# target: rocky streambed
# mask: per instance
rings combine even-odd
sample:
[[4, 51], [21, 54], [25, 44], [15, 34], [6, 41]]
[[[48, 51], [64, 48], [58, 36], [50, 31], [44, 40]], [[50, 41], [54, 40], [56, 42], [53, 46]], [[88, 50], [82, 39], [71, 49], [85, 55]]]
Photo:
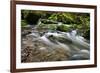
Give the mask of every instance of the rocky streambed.
[[88, 60], [90, 57], [90, 47], [89, 43], [86, 39], [79, 35], [77, 35], [77, 31], [75, 30], [73, 30], [69, 32], [53, 31], [47, 30], [49, 31], [39, 31], [35, 29], [30, 28], [28, 29], [23, 29], [22, 32], [21, 38], [22, 36], [21, 43], [21, 62], [27, 63], [28, 62], [39, 62], [54, 61], [61, 61], [76, 60]]

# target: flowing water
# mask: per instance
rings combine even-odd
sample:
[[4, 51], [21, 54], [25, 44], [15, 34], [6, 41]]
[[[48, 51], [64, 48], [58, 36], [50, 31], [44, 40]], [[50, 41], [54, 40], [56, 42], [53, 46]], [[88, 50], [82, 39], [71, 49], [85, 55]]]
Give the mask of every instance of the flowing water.
[[[33, 46], [33, 49], [34, 47], [41, 50], [42, 52], [42, 54], [40, 53], [41, 54], [40, 57], [37, 57], [37, 54], [36, 56], [34, 55], [32, 56], [35, 56], [36, 60], [37, 61], [48, 61], [61, 60], [86, 60], [90, 58], [90, 45], [88, 41], [87, 43], [87, 40], [83, 37], [77, 34], [77, 30], [72, 30], [71, 32], [67, 32], [55, 31], [54, 32], [48, 31], [44, 33], [41, 35], [37, 32], [32, 32], [32, 33], [27, 36], [30, 36], [31, 34], [32, 38], [31, 36], [32, 39], [28, 41], [30, 42], [31, 41], [34, 41], [30, 43], [33, 45], [34, 45], [36, 42], [38, 46], [36, 47], [37, 46]], [[33, 58], [32, 63], [34, 59], [35, 61], [34, 57], [32, 57], [30, 58]], [[47, 55], [43, 55], [45, 51], [46, 54]], [[65, 54], [69, 55], [68, 56], [67, 58]], [[44, 59], [42, 60], [42, 58], [41, 60], [42, 56]], [[51, 55], [49, 58], [48, 55]], [[46, 57], [45, 59], [44, 57], [46, 56]], [[29, 38], [31, 37], [27, 37]], [[34, 52], [32, 53], [34, 54]], [[39, 46], [41, 47], [38, 47]]]
[[[89, 58], [89, 52], [90, 46], [86, 39], [83, 37], [79, 35], [77, 35], [77, 31], [75, 30], [74, 30], [70, 32], [48, 32], [43, 35], [44, 36], [39, 37], [41, 41], [50, 47], [52, 47], [52, 49], [55, 49], [55, 47], [60, 47], [70, 52], [71, 54], [71, 58], [73, 58], [73, 59], [77, 57], [77, 59], [83, 59], [85, 57], [85, 58]], [[85, 53], [85, 56], [84, 55]]]

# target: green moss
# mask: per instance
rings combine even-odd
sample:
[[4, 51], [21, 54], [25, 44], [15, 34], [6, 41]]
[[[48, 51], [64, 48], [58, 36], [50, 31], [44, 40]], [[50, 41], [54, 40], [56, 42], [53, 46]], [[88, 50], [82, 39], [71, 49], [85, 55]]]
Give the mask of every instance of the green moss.
[[21, 20], [21, 27], [23, 27], [27, 25], [26, 21], [25, 20]]
[[57, 30], [64, 32], [68, 32], [66, 31], [70, 30], [70, 28], [64, 24], [60, 25], [57, 27]]

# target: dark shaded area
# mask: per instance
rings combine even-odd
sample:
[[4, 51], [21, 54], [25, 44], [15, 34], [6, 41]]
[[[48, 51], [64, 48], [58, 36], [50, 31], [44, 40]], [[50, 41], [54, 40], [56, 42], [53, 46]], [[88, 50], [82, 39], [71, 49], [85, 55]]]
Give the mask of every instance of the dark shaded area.
[[28, 24], [32, 25], [36, 25], [38, 20], [39, 20], [40, 16], [38, 14], [30, 13], [29, 13], [25, 19], [26, 20]]

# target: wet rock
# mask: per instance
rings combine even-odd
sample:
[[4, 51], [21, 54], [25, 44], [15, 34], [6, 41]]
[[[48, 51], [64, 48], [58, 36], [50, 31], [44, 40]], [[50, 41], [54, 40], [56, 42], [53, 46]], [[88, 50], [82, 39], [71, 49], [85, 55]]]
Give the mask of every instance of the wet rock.
[[[80, 45], [79, 42], [77, 46], [77, 44], [75, 44], [76, 41], [79, 41], [77, 40], [72, 39], [76, 37], [70, 38], [70, 33], [69, 35], [64, 33], [58, 32], [60, 33], [54, 32], [38, 32], [36, 29], [35, 31], [31, 30], [23, 30], [23, 32], [31, 31], [31, 33], [25, 34], [25, 37], [22, 36], [21, 43], [21, 62], [25, 63], [28, 62], [39, 62], [54, 61], [60, 61], [75, 60], [88, 60], [90, 58], [90, 54], [89, 50], [83, 50], [87, 48], [81, 49], [82, 46], [78, 46]], [[73, 41], [75, 41], [74, 43], [74, 44], [73, 45]]]
[[68, 60], [68, 59], [70, 55], [70, 53], [66, 50], [62, 48], [52, 48], [38, 40], [34, 41], [32, 41], [33, 37], [28, 38], [30, 37], [26, 38], [27, 39], [23, 41], [25, 42], [21, 42], [25, 45], [22, 46], [24, 46], [21, 52], [21, 62], [38, 62], [53, 61], [59, 61]]
[[73, 55], [70, 59], [71, 60], [86, 60], [90, 59], [90, 54], [88, 50], [80, 50], [78, 53]]

